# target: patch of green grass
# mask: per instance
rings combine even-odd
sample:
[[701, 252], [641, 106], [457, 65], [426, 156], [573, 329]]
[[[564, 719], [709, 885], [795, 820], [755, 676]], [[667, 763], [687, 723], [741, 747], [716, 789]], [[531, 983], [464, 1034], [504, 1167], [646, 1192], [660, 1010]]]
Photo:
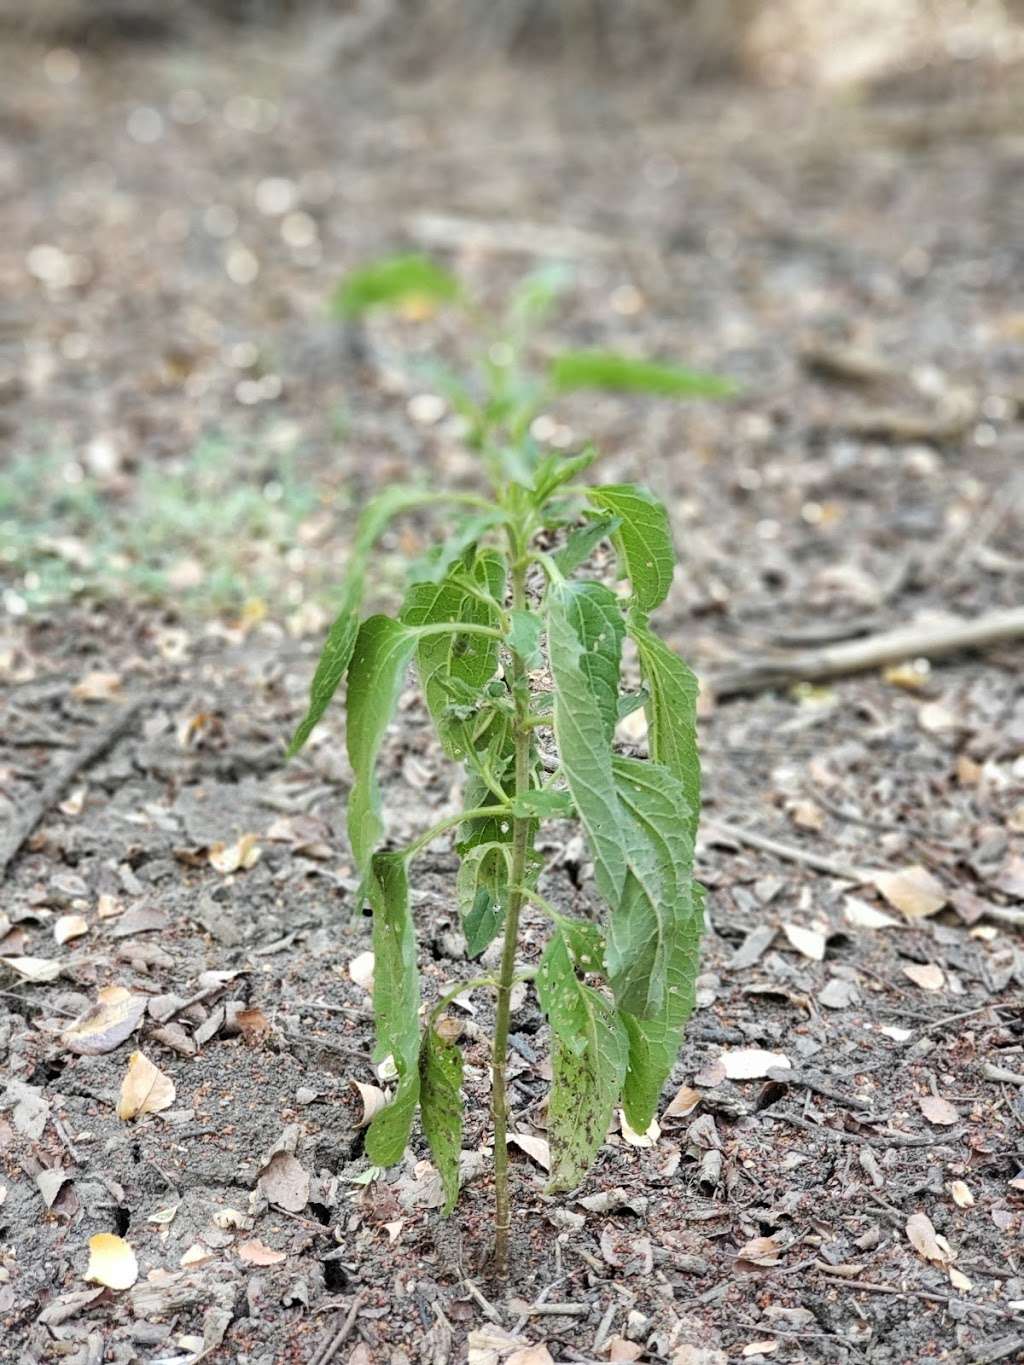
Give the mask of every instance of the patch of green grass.
[[[292, 456], [257, 457], [222, 438], [205, 439], [181, 462], [147, 461], [121, 492], [88, 475], [66, 454], [22, 455], [0, 470], [0, 574], [16, 609], [36, 612], [77, 596], [130, 597], [167, 601], [195, 614], [227, 613], [256, 598], [271, 611], [294, 608], [299, 578], [288, 561], [302, 541], [298, 530], [321, 505], [320, 489], [298, 472]], [[297, 565], [308, 591], [310, 564]]]

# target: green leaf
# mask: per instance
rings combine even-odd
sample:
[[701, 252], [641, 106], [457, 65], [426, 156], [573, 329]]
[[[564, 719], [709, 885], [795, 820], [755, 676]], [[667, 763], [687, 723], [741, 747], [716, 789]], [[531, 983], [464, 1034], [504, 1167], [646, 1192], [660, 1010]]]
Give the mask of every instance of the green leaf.
[[657, 1016], [641, 1018], [619, 1011], [628, 1036], [628, 1066], [622, 1094], [623, 1107], [627, 1121], [636, 1132], [645, 1133], [656, 1113], [662, 1090], [672, 1071], [680, 1050], [685, 1025], [695, 1005], [695, 983], [699, 968], [699, 942], [702, 930], [704, 889], [696, 881], [692, 885], [693, 909], [672, 947], [669, 963], [665, 998]]
[[572, 531], [564, 544], [553, 556], [554, 562], [566, 578], [588, 560], [599, 543], [605, 540], [610, 540], [621, 524], [621, 519], [616, 516], [605, 516], [590, 521]]
[[442, 501], [443, 495], [397, 484], [370, 500], [360, 516], [346, 573], [341, 586], [341, 607], [330, 631], [311, 684], [309, 706], [289, 745], [286, 757], [291, 758], [300, 750], [323, 715], [349, 665], [358, 632], [358, 613], [361, 600], [367, 559], [378, 536], [393, 517], [416, 506]]
[[621, 694], [618, 699], [617, 714], [618, 721], [620, 722], [639, 709], [647, 705], [649, 698], [648, 692], [644, 689], [635, 693], [627, 694]]
[[359, 869], [366, 867], [384, 832], [375, 769], [378, 750], [395, 708], [416, 643], [416, 636], [397, 620], [378, 614], [364, 621], [359, 630], [349, 670], [347, 697], [347, 742], [349, 759], [355, 778], [349, 797], [347, 812], [349, 839]]
[[[548, 650], [554, 686], [553, 726], [562, 769], [594, 855], [597, 887], [609, 905], [616, 906], [622, 897], [628, 871], [626, 849], [610, 748], [607, 738], [607, 721], [585, 665], [586, 650], [568, 615], [572, 598], [568, 585], [553, 585], [548, 592]], [[576, 611], [576, 619], [586, 619], [584, 613]]]
[[591, 582], [573, 582], [565, 585], [561, 592], [568, 619], [581, 645], [580, 663], [601, 714], [605, 740], [609, 745], [618, 719], [618, 699], [622, 644], [626, 631], [619, 602], [614, 593], [603, 585]]
[[536, 612], [517, 608], [509, 612], [510, 627], [507, 636], [508, 647], [518, 655], [527, 669], [533, 669], [541, 666], [540, 642], [543, 624], [542, 619]]
[[312, 731], [323, 715], [349, 665], [359, 629], [357, 612], [344, 609], [333, 622], [316, 668], [310, 689], [310, 698], [307, 712], [294, 734], [286, 752], [286, 758], [291, 758], [304, 746]]
[[689, 810], [681, 784], [668, 770], [650, 762], [616, 756], [612, 762], [628, 868], [621, 897], [612, 902], [605, 956], [611, 983], [619, 1009], [642, 1018], [656, 1017], [664, 1007], [675, 946], [693, 920], [692, 878], [693, 843], [688, 831]]
[[417, 302], [448, 303], [458, 300], [462, 291], [455, 278], [429, 258], [418, 254], [410, 254], [381, 260], [352, 273], [341, 282], [332, 299], [332, 309], [337, 316], [352, 318], [378, 307], [396, 307]]
[[620, 518], [621, 524], [611, 537], [619, 554], [622, 575], [629, 578], [637, 604], [643, 612], [651, 611], [665, 599], [672, 582], [675, 560], [667, 514], [663, 505], [647, 490], [636, 484], [594, 486], [587, 495], [594, 505]]
[[542, 459], [535, 472], [533, 479], [534, 501], [536, 506], [543, 507], [555, 491], [591, 466], [599, 455], [595, 448], [591, 447], [579, 454], [568, 457], [556, 454], [549, 454]]
[[568, 792], [548, 789], [542, 790], [537, 789], [514, 797], [511, 803], [510, 812], [516, 818], [544, 817], [551, 818], [558, 818], [572, 815], [574, 808], [571, 796]]
[[435, 546], [412, 566], [409, 575], [409, 581], [414, 584], [422, 583], [436, 584], [444, 580], [450, 569], [483, 534], [495, 525], [506, 520], [506, 515], [499, 507], [462, 518], [442, 544]]
[[561, 353], [552, 363], [550, 374], [554, 387], [561, 392], [591, 389], [625, 392], [636, 392], [667, 397], [725, 397], [736, 393], [736, 386], [728, 379], [667, 364], [634, 358], [620, 354], [594, 350]]
[[409, 904], [409, 890], [405, 863], [400, 854], [378, 853], [372, 859], [366, 886], [373, 912], [374, 987], [373, 1000], [377, 1041], [374, 1058], [378, 1062], [391, 1055], [398, 1075], [395, 1094], [390, 1104], [376, 1115], [366, 1133], [365, 1150], [371, 1162], [382, 1167], [399, 1162], [407, 1145], [420, 1090], [418, 1013], [420, 1002], [415, 935]]
[[[446, 751], [456, 757], [462, 746], [461, 726], [453, 726], [446, 714], [451, 706], [453, 687], [465, 686], [475, 697], [498, 670], [498, 642], [483, 635], [461, 635], [454, 631], [440, 635], [429, 635], [420, 641], [416, 653], [416, 661], [430, 713]], [[440, 583], [414, 583], [406, 594], [401, 613], [402, 624], [413, 627], [433, 625], [442, 621], [462, 621], [468, 624], [494, 626], [498, 625], [498, 610], [476, 597], [451, 577]], [[499, 599], [505, 592], [505, 558], [495, 550], [482, 550], [470, 570], [464, 571], [489, 595]]]
[[690, 810], [688, 826], [691, 839], [695, 839], [700, 807], [700, 768], [696, 732], [696, 708], [699, 686], [697, 679], [685, 663], [651, 630], [645, 615], [635, 610], [628, 615], [627, 629], [637, 648], [642, 674], [648, 690], [646, 705], [649, 751], [651, 759], [667, 768], [681, 782]]
[[595, 925], [566, 920], [559, 921], [541, 960], [536, 979], [537, 996], [551, 1026], [553, 1038], [552, 1087], [548, 1107], [548, 1131], [552, 1156], [549, 1192], [574, 1188], [586, 1174], [603, 1142], [625, 1078], [628, 1046], [625, 1026], [609, 1000], [600, 991], [580, 980], [577, 972], [599, 971], [602, 960], [601, 935]]
[[501, 930], [506, 915], [511, 861], [508, 839], [478, 844], [466, 851], [457, 873], [457, 893], [462, 916], [468, 956], [472, 959], [479, 957]]
[[443, 1214], [450, 1214], [458, 1198], [463, 1106], [461, 1091], [463, 1076], [463, 1059], [457, 1044], [442, 1037], [433, 1023], [429, 1021], [424, 1032], [419, 1062], [421, 1123], [436, 1166], [441, 1177], [445, 1198]]

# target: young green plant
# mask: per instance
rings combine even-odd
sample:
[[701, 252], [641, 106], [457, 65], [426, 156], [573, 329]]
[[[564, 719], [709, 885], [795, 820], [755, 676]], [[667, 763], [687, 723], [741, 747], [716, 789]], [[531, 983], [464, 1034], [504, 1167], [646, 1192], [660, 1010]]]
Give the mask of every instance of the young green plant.
[[[551, 1191], [573, 1189], [591, 1168], [618, 1104], [634, 1131], [647, 1131], [679, 1050], [694, 996], [703, 894], [692, 873], [701, 784], [695, 734], [696, 678], [652, 631], [648, 616], [665, 601], [676, 563], [665, 508], [640, 485], [581, 483], [596, 453], [546, 454], [530, 434], [534, 419], [563, 391], [590, 386], [674, 395], [723, 394], [729, 386], [714, 377], [602, 352], [562, 353], [539, 372], [529, 364], [525, 332], [555, 297], [550, 278], [530, 281], [515, 297], [502, 327], [491, 333], [475, 380], [444, 382], [490, 485], [490, 492], [392, 487], [367, 504], [358, 527], [340, 603], [312, 683], [309, 706], [288, 751], [300, 750], [345, 677], [347, 749], [354, 777], [346, 811], [350, 843], [372, 909], [377, 1060], [394, 1059], [395, 1095], [367, 1129], [366, 1155], [381, 1167], [401, 1160], [417, 1110], [451, 1211], [459, 1194], [463, 1061], [446, 1007], [465, 990], [489, 988], [496, 994], [492, 1062], [496, 1273], [508, 1275], [510, 1215], [506, 1065], [512, 994], [517, 981], [530, 979], [551, 1029], [553, 1078], [547, 1116]], [[403, 848], [390, 848], [376, 777], [377, 755], [413, 663], [441, 746], [465, 768], [464, 807]], [[454, 985], [423, 1017], [408, 875], [417, 853], [450, 830], [461, 859], [456, 886], [469, 958], [480, 958], [500, 936], [500, 958], [486, 974]], [[397, 616], [360, 614], [365, 575], [376, 540], [393, 517], [425, 506], [443, 509], [451, 529], [428, 556], [409, 568], [409, 585]], [[604, 922], [567, 915], [538, 892], [537, 833], [543, 820], [578, 819], [589, 843]], [[410, 301], [459, 304], [461, 286], [434, 263], [415, 257], [381, 263], [346, 282], [338, 296], [339, 311], [350, 316]], [[535, 971], [517, 967], [520, 918], [528, 903], [549, 920], [551, 934]], [[614, 740], [618, 721], [642, 704], [647, 714], [649, 759], [617, 755]], [[586, 567], [603, 541], [614, 547], [624, 591], [587, 576]], [[643, 687], [627, 695], [620, 679], [625, 640], [635, 646]]]

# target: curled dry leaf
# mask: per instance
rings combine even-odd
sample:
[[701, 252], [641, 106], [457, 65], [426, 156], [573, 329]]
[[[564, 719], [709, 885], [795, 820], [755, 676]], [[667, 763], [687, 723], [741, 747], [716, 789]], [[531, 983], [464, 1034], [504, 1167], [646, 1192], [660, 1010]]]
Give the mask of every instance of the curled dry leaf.
[[131, 1054], [127, 1071], [122, 1082], [116, 1115], [124, 1121], [130, 1121], [144, 1114], [156, 1113], [168, 1108], [173, 1104], [176, 1094], [174, 1082], [138, 1050]]
[[96, 1001], [61, 1035], [63, 1043], [70, 1051], [79, 1055], [100, 1055], [111, 1051], [125, 1041], [138, 1026], [145, 1011], [145, 999], [118, 985], [99, 990]]
[[743, 1358], [759, 1357], [774, 1353], [779, 1348], [779, 1339], [762, 1339], [750, 1343], [742, 1349], [741, 1354]]
[[961, 1208], [973, 1207], [975, 1201], [970, 1188], [961, 1180], [953, 1180], [949, 1187], [950, 1193], [956, 1205]]
[[550, 1171], [551, 1158], [548, 1140], [529, 1134], [514, 1132], [508, 1135], [508, 1143], [517, 1146], [529, 1156], [546, 1171]]
[[239, 1258], [248, 1264], [265, 1267], [279, 1264], [286, 1259], [285, 1253], [271, 1248], [260, 1241], [254, 1239], [241, 1244], [237, 1247]]
[[925, 1259], [941, 1266], [948, 1266], [955, 1258], [947, 1240], [936, 1232], [929, 1218], [923, 1213], [914, 1213], [908, 1219], [906, 1225], [906, 1235], [917, 1252]]
[[903, 966], [902, 971], [905, 976], [921, 988], [928, 991], [938, 991], [943, 989], [945, 985], [945, 978], [942, 970], [937, 964], [910, 964]]
[[348, 965], [348, 973], [351, 980], [369, 994], [373, 995], [375, 957], [373, 951], [364, 951], [351, 960]]
[[692, 1113], [702, 1099], [700, 1092], [686, 1085], [682, 1085], [665, 1110], [662, 1116], [662, 1121], [671, 1117], [685, 1117]]
[[0, 961], [24, 980], [37, 984], [52, 981], [60, 974], [62, 967], [61, 962], [30, 956], [0, 956]]
[[114, 1290], [126, 1290], [134, 1285], [138, 1277], [138, 1264], [134, 1251], [130, 1245], [117, 1235], [104, 1233], [93, 1236], [89, 1241], [89, 1261], [85, 1276], [86, 1280]]
[[54, 924], [53, 933], [56, 943], [62, 945], [70, 940], [88, 933], [89, 926], [85, 918], [78, 914], [65, 914], [58, 917]]
[[215, 870], [225, 875], [252, 868], [261, 856], [261, 850], [256, 841], [258, 837], [252, 833], [244, 833], [234, 844], [227, 845], [219, 841], [209, 845], [208, 852], [209, 861]]
[[769, 1071], [775, 1069], [789, 1070], [793, 1066], [787, 1055], [758, 1048], [745, 1048], [723, 1052], [718, 1060], [724, 1070], [726, 1078], [732, 1080], [757, 1079], [766, 1077]]
[[783, 930], [787, 939], [793, 948], [803, 956], [816, 961], [821, 961], [825, 958], [826, 946], [826, 935], [819, 930], [805, 927], [790, 923], [783, 923]]
[[783, 1250], [775, 1239], [771, 1237], [757, 1237], [744, 1244], [735, 1255], [737, 1260], [761, 1266], [773, 1266], [780, 1262]]
[[947, 903], [948, 898], [940, 882], [922, 866], [914, 865], [892, 872], [882, 871], [874, 874], [873, 880], [876, 887], [889, 904], [902, 913], [909, 919], [917, 919], [933, 915]]
[[939, 1096], [928, 1094], [919, 1098], [919, 1106], [925, 1118], [931, 1123], [941, 1126], [949, 1126], [958, 1122], [960, 1115], [956, 1108], [948, 1101]]
[[351, 1083], [358, 1092], [361, 1098], [363, 1106], [363, 1112], [358, 1127], [366, 1127], [386, 1104], [387, 1100], [385, 1093], [380, 1087], [353, 1080]]

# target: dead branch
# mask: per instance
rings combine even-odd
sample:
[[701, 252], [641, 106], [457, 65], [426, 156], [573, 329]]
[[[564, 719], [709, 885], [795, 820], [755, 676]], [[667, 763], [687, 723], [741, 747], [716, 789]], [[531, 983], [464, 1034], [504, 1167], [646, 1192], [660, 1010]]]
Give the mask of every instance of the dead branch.
[[1024, 608], [1012, 608], [989, 613], [971, 620], [951, 619], [916, 623], [862, 639], [785, 656], [751, 659], [709, 677], [710, 690], [719, 698], [748, 694], [787, 686], [798, 682], [834, 679], [921, 657], [937, 659], [973, 650], [986, 649], [1024, 637]]

